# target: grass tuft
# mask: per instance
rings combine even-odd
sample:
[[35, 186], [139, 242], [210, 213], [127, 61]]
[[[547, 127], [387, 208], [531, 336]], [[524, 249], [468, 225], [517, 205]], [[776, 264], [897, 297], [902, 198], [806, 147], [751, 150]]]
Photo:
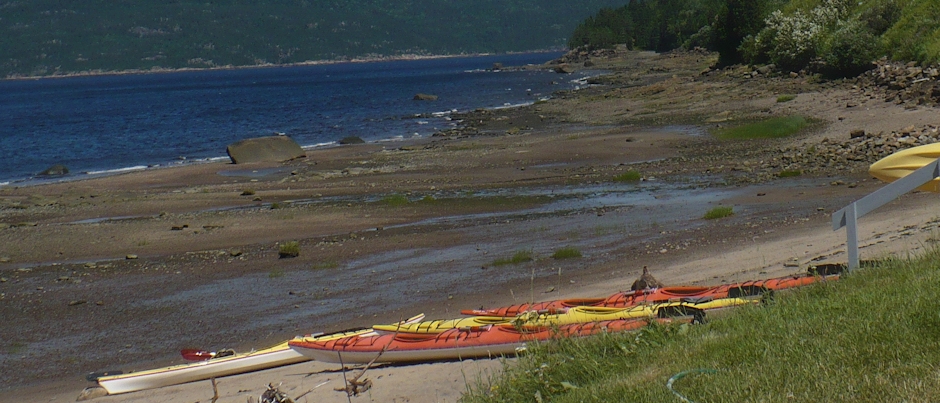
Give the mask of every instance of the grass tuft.
[[[736, 308], [719, 316], [711, 316], [705, 325], [657, 325], [634, 333], [602, 334], [585, 338], [565, 339], [529, 346], [526, 356], [508, 363], [498, 375], [471, 386], [462, 403], [534, 401], [534, 395], [555, 403], [624, 401], [629, 402], [662, 402], [679, 401], [665, 385], [670, 378], [681, 373], [689, 374], [671, 384], [674, 390], [695, 402], [940, 401], [940, 385], [936, 382], [937, 364], [940, 360], [940, 319], [935, 302], [940, 299], [940, 270], [940, 250], [934, 249], [917, 258], [881, 261], [842, 278], [776, 294], [769, 303]], [[564, 388], [565, 382], [578, 388]]]
[[339, 264], [335, 261], [323, 261], [325, 262], [314, 263], [316, 264], [312, 265], [311, 269], [315, 270], [319, 270], [334, 269], [339, 267]]
[[705, 219], [718, 219], [728, 217], [733, 215], [733, 206], [718, 206], [706, 212], [703, 217]]
[[787, 137], [797, 133], [809, 125], [810, 122], [805, 118], [801, 116], [792, 116], [788, 117], [777, 117], [753, 123], [721, 130], [714, 134], [720, 139], [733, 140], [744, 140], [755, 139], [778, 138]]
[[787, 95], [782, 95], [777, 97], [776, 102], [781, 103], [788, 102], [793, 100], [797, 97], [795, 95], [785, 94]]
[[401, 206], [406, 205], [410, 203], [408, 197], [402, 194], [391, 194], [383, 197], [382, 202], [390, 206]]
[[794, 177], [801, 176], [803, 171], [799, 170], [785, 170], [778, 173], [777, 176], [781, 178]]
[[642, 179], [641, 173], [635, 170], [631, 170], [626, 172], [625, 172], [615, 176], [613, 181], [620, 182], [636, 182]]
[[534, 259], [532, 251], [528, 250], [523, 250], [515, 253], [512, 257], [508, 258], [501, 258], [496, 260], [491, 264], [494, 266], [500, 266], [514, 264], [519, 264], [531, 261]]
[[295, 241], [289, 241], [279, 244], [279, 258], [291, 258], [296, 257], [300, 255], [300, 247], [299, 242]]
[[551, 257], [555, 259], [561, 259], [578, 258], [582, 257], [582, 253], [577, 248], [571, 247], [565, 247], [555, 251]]

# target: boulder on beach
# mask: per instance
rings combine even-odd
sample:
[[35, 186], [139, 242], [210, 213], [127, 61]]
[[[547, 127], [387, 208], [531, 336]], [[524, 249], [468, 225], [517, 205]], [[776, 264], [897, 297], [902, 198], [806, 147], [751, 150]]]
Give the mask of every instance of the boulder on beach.
[[257, 162], [282, 162], [306, 156], [304, 150], [293, 140], [287, 136], [280, 135], [274, 136], [256, 138], [241, 140], [231, 144], [227, 148], [227, 153], [234, 164], [250, 163]]
[[435, 101], [439, 98], [437, 97], [439, 96], [428, 94], [419, 93], [415, 95], [413, 99], [415, 100], [428, 101]]
[[69, 173], [69, 171], [67, 167], [61, 164], [55, 164], [43, 171], [38, 174], [40, 176], [60, 176], [65, 175]]

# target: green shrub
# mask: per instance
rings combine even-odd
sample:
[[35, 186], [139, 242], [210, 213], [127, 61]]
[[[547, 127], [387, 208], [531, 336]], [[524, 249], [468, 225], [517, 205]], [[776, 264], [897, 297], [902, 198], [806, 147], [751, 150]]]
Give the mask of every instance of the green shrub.
[[781, 103], [788, 102], [793, 100], [797, 97], [795, 95], [791, 95], [787, 94], [788, 95], [783, 95], [779, 96], [776, 100], [776, 102]]
[[491, 264], [494, 266], [500, 266], [514, 264], [518, 264], [528, 262], [534, 260], [532, 251], [526, 250], [515, 252], [515, 254], [509, 258], [501, 258], [496, 260]]
[[718, 219], [728, 217], [733, 215], [733, 207], [729, 206], [718, 206], [706, 212], [703, 217], [705, 219]]
[[279, 244], [279, 258], [290, 258], [299, 256], [300, 252], [300, 247], [299, 242], [295, 241], [289, 241]]
[[809, 124], [808, 120], [801, 116], [791, 116], [789, 117], [780, 117], [772, 118], [762, 121], [721, 130], [716, 133], [717, 138], [728, 139], [742, 140], [764, 138], [777, 138], [786, 137], [797, 133]]
[[883, 39], [885, 47], [891, 57], [897, 60], [911, 60], [925, 62], [935, 62], [940, 60], [940, 49], [937, 44], [940, 40], [940, 27], [936, 24], [940, 16], [940, 10], [935, 1], [922, 0], [911, 2], [902, 7], [901, 14], [896, 23], [884, 33]]
[[565, 247], [555, 251], [551, 257], [555, 259], [561, 259], [578, 258], [582, 257], [582, 253], [577, 248], [571, 247]]
[[838, 28], [826, 37], [822, 45], [822, 72], [827, 76], [837, 78], [856, 76], [874, 67], [872, 63], [878, 56], [878, 42], [875, 36], [861, 22], [853, 20], [839, 24]]
[[613, 181], [622, 182], [636, 182], [642, 179], [641, 173], [635, 170], [631, 170], [626, 172], [625, 172], [615, 176]]
[[801, 170], [786, 170], [779, 172], [777, 175], [778, 177], [783, 178], [801, 176], [802, 172]]
[[858, 18], [860, 22], [866, 26], [873, 35], [882, 35], [896, 23], [901, 18], [902, 9], [895, 0], [884, 0], [875, 3], [869, 8], [862, 11]]

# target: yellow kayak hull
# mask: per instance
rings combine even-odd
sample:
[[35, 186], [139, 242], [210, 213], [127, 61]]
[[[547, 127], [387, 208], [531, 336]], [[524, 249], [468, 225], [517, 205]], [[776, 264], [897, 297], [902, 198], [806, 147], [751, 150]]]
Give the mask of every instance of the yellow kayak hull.
[[[916, 170], [940, 158], [940, 143], [935, 143], [902, 150], [894, 153], [876, 162], [870, 166], [869, 173], [876, 178], [885, 182], [890, 183], [906, 176]], [[918, 190], [936, 192], [940, 192], [940, 179], [936, 179], [918, 188]]]

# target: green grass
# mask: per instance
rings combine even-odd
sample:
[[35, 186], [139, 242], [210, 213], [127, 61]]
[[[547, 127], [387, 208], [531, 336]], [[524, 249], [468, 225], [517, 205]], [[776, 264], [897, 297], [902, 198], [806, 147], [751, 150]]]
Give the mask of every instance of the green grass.
[[635, 333], [602, 335], [580, 339], [566, 339], [529, 347], [527, 356], [507, 365], [502, 374], [471, 386], [462, 402], [510, 402], [531, 401], [574, 402], [680, 402], [665, 385], [670, 378], [685, 371], [694, 371], [672, 384], [676, 391], [694, 402], [923, 402], [940, 401], [940, 383], [936, 382], [940, 359], [940, 314], [935, 303], [940, 299], [939, 252], [935, 250], [915, 259], [882, 261], [837, 280], [778, 294], [767, 304], [737, 308], [702, 325], [658, 325]]
[[280, 258], [287, 258], [296, 257], [300, 255], [300, 247], [299, 242], [295, 241], [288, 241], [283, 243], [279, 244], [279, 250], [278, 250]]
[[793, 100], [797, 97], [794, 95], [787, 94], [785, 95], [781, 95], [777, 97], [776, 102], [781, 103], [788, 102]]
[[808, 120], [801, 116], [791, 116], [789, 117], [780, 117], [772, 118], [757, 122], [720, 130], [715, 133], [717, 138], [729, 140], [740, 140], [759, 139], [788, 137], [799, 132], [810, 124]]
[[315, 270], [319, 270], [334, 269], [339, 267], [339, 264], [335, 261], [323, 261], [325, 262], [314, 263], [316, 264], [312, 265], [311, 269]]
[[272, 279], [284, 277], [285, 273], [282, 269], [275, 269], [270, 272], [269, 271], [268, 277]]
[[528, 262], [534, 259], [532, 251], [526, 250], [515, 252], [515, 254], [512, 257], [496, 259], [492, 264], [494, 266], [500, 266], [514, 264], [518, 264]]
[[582, 253], [577, 248], [571, 247], [565, 247], [555, 251], [551, 257], [555, 259], [561, 259], [578, 258], [582, 257]]
[[794, 177], [801, 176], [803, 171], [799, 170], [785, 170], [778, 173], [777, 176], [781, 178]]
[[714, 208], [713, 208], [706, 212], [703, 217], [705, 219], [718, 219], [727, 217], [733, 215], [733, 206], [719, 206]]
[[383, 197], [382, 202], [390, 206], [402, 206], [406, 205], [410, 203], [410, 201], [407, 196], [400, 194], [391, 194]]
[[641, 180], [641, 176], [640, 172], [633, 170], [628, 171], [615, 176], [613, 181], [620, 182], [636, 182]]

